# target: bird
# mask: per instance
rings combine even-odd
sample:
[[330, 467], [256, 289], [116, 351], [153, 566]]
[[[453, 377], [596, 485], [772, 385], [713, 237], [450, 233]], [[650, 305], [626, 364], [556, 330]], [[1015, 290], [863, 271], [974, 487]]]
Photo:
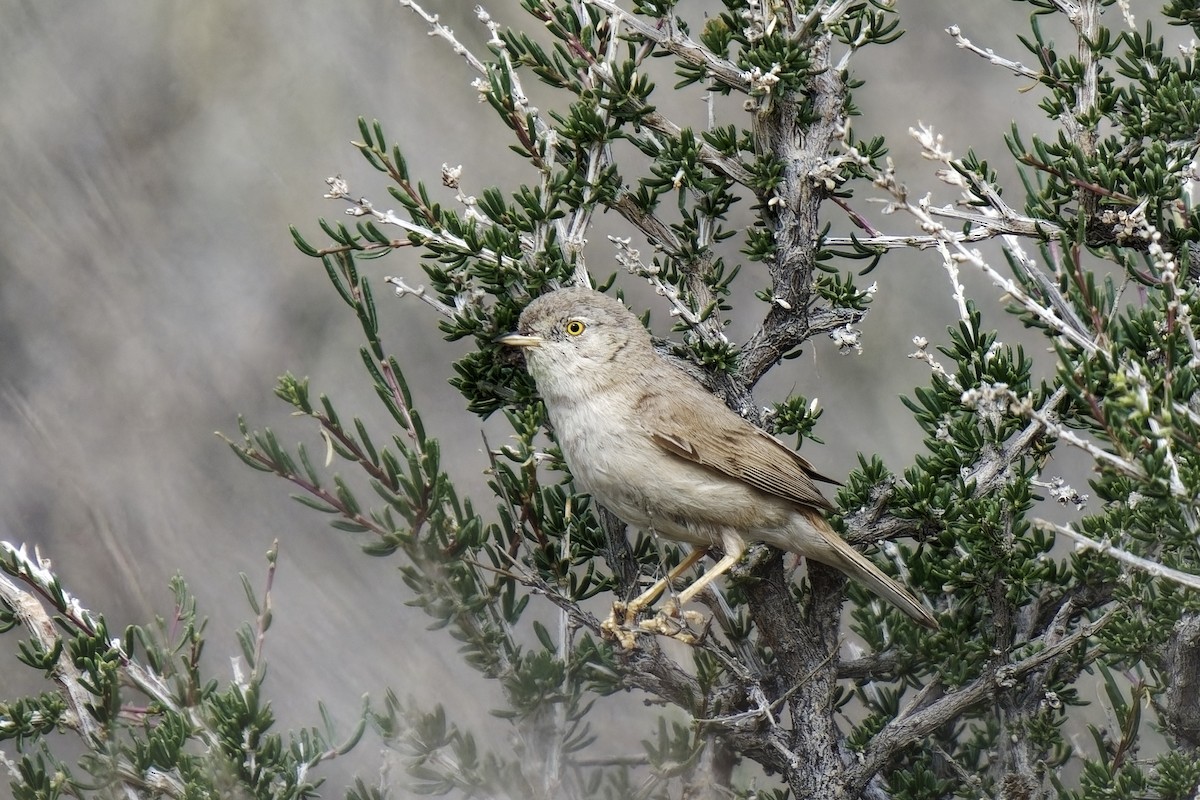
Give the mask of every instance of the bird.
[[744, 419], [655, 349], [648, 329], [620, 301], [584, 286], [573, 286], [544, 293], [528, 304], [519, 317], [517, 331], [496, 338], [501, 345], [520, 348], [576, 486], [630, 526], [694, 547], [680, 565], [624, 607], [626, 627], [664, 590], [700, 560], [710, 548], [721, 548], [722, 558], [676, 596], [679, 609], [737, 562], [751, 543], [760, 542], [835, 567], [927, 628], [938, 628], [936, 619], [921, 602], [838, 535], [823, 515], [835, 509], [813, 482], [826, 479], [804, 458], [775, 437]]

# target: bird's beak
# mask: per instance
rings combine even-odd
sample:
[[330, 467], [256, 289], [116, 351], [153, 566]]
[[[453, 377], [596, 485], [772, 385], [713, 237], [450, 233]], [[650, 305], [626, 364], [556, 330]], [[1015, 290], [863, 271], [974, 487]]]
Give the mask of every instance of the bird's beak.
[[543, 341], [542, 337], [537, 336], [525, 335], [513, 332], [497, 337], [493, 342], [512, 347], [527, 348], [539, 347]]

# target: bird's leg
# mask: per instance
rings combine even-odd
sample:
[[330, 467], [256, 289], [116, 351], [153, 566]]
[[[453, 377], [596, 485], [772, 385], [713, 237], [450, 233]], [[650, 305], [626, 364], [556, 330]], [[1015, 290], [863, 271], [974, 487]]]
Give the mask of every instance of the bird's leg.
[[639, 613], [652, 603], [661, 593], [685, 572], [697, 563], [706, 554], [707, 550], [702, 548], [695, 548], [674, 568], [663, 578], [657, 581], [645, 591], [625, 605], [625, 624], [630, 625]]
[[696, 611], [681, 611], [682, 607], [738, 561], [744, 552], [746, 546], [740, 535], [733, 531], [722, 531], [721, 537], [724, 550], [724, 556], [699, 578], [674, 598], [664, 605], [655, 618], [641, 623], [641, 629], [666, 635], [689, 644], [696, 644], [700, 638], [690, 629], [692, 624], [699, 625], [704, 618]]
[[681, 607], [697, 595], [713, 581], [731, 568], [743, 555], [746, 547], [745, 543], [739, 535], [731, 531], [724, 531], [722, 535], [722, 542], [725, 552], [724, 556], [699, 578], [680, 593], [677, 599], [678, 606]]

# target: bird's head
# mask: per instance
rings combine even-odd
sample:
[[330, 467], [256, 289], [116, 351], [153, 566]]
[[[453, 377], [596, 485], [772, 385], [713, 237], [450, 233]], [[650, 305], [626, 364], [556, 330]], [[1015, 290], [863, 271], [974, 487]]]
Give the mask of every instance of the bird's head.
[[548, 400], [558, 396], [577, 396], [582, 392], [593, 391], [613, 382], [631, 380], [638, 376], [628, 373], [633, 364], [645, 363], [643, 353], [654, 354], [649, 334], [639, 320], [617, 300], [582, 286], [557, 290], [541, 296], [528, 305], [521, 315], [517, 331], [497, 338], [498, 343], [524, 349], [529, 370], [544, 398]]

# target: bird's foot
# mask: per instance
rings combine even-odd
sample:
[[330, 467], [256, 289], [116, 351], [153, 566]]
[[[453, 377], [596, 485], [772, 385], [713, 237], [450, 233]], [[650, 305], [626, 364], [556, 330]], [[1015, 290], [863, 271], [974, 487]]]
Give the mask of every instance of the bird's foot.
[[624, 651], [630, 651], [634, 649], [636, 644], [635, 635], [636, 631], [632, 624], [640, 609], [634, 608], [623, 602], [617, 601], [613, 603], [610, 615], [601, 625], [601, 634], [604, 639], [617, 642]]
[[681, 611], [677, 603], [672, 599], [652, 618], [639, 621], [635, 619], [642, 609], [619, 601], [614, 602], [610, 616], [601, 625], [601, 637], [619, 644], [624, 651], [632, 651], [636, 646], [636, 634], [645, 633], [666, 636], [691, 645], [698, 643], [707, 632], [708, 625], [703, 615], [695, 611]]

